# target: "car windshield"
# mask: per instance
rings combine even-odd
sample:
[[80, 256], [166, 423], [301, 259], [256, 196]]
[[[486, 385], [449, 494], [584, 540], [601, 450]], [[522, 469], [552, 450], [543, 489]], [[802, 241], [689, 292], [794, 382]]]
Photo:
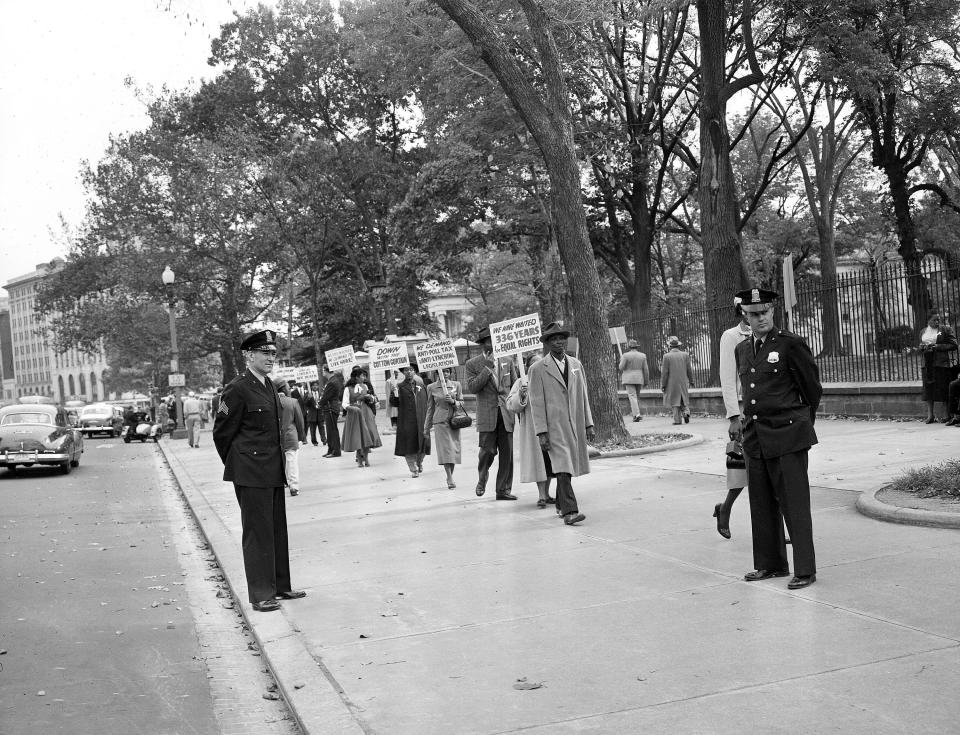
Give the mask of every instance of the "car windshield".
[[23, 412], [21, 413], [11, 413], [0, 418], [0, 425], [27, 424], [36, 424], [51, 425], [54, 423], [52, 414], [40, 413], [32, 413]]
[[112, 416], [112, 408], [108, 406], [88, 406], [81, 409], [80, 417], [99, 416]]

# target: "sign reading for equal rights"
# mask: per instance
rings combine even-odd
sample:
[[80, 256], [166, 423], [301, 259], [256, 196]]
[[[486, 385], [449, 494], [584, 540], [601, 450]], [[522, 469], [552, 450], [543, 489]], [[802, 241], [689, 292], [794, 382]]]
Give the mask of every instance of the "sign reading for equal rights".
[[541, 333], [539, 313], [533, 313], [524, 316], [492, 324], [489, 326], [494, 357], [500, 358], [522, 353], [528, 351], [541, 349], [540, 337]]
[[415, 358], [420, 371], [437, 370], [446, 368], [455, 367], [459, 364], [453, 341], [449, 339], [444, 339], [414, 345]]
[[375, 345], [370, 349], [370, 376], [375, 371], [383, 371], [402, 368], [410, 365], [409, 357], [406, 342], [397, 342], [395, 343], [390, 343]]
[[352, 367], [355, 363], [355, 357], [352, 345], [345, 346], [325, 351], [325, 356], [329, 369], [333, 372], [341, 370], [347, 367]]

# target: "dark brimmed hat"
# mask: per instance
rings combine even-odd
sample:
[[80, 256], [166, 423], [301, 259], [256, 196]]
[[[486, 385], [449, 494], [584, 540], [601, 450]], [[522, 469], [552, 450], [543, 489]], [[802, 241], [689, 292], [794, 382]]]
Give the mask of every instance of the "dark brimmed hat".
[[541, 342], [546, 343], [551, 337], [561, 335], [564, 337], [569, 337], [570, 332], [557, 322], [550, 322], [542, 332], [540, 338]]
[[481, 343], [485, 340], [492, 340], [489, 328], [488, 326], [484, 326], [478, 333], [477, 338], [477, 342]]
[[678, 337], [674, 335], [672, 335], [667, 338], [667, 342], [668, 346], [673, 347], [680, 346], [681, 343]]
[[772, 303], [778, 300], [779, 295], [775, 292], [764, 289], [754, 288], [738, 292], [735, 299], [735, 304], [737, 304], [736, 299], [740, 299], [739, 305], [756, 305]]
[[244, 351], [256, 350], [266, 346], [276, 346], [276, 333], [271, 330], [263, 330], [249, 335], [241, 342], [240, 349]]
[[627, 347], [629, 348], [638, 347], [639, 345], [636, 339], [629, 339], [627, 343]]

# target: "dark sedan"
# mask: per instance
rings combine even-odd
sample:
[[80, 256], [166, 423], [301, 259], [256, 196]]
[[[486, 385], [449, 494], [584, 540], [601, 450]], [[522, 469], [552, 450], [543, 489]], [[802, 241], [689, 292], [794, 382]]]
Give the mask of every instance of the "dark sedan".
[[38, 465], [58, 466], [65, 475], [78, 466], [83, 449], [82, 435], [69, 424], [65, 410], [55, 405], [14, 405], [0, 408], [0, 467], [7, 467], [12, 473], [19, 467], [29, 467]]

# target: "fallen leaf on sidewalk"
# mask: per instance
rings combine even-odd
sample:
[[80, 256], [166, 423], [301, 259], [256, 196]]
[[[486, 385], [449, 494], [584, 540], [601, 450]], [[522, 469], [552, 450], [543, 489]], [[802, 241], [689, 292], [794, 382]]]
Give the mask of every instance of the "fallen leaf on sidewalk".
[[527, 681], [526, 676], [517, 680], [513, 687], [514, 689], [521, 690], [532, 690], [541, 688], [545, 685], [541, 682], [531, 682]]

